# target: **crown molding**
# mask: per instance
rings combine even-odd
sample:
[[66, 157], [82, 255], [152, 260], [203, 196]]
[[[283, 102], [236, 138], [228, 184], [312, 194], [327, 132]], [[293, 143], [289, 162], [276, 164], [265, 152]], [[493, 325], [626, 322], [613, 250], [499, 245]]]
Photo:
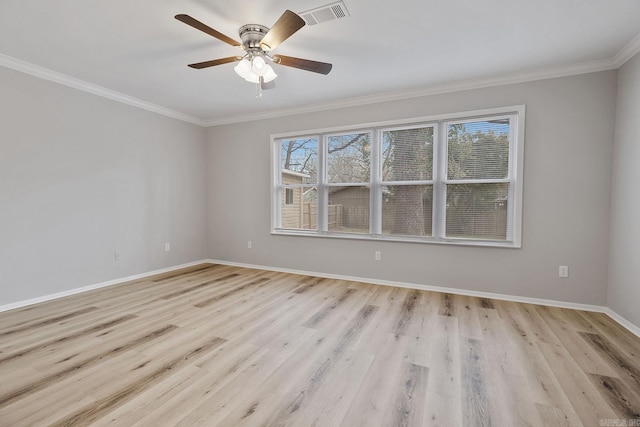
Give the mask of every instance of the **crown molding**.
[[251, 121], [309, 113], [400, 100], [484, 88], [569, 76], [616, 69], [617, 65], [613, 59], [605, 59], [556, 67], [552, 67], [534, 71], [509, 74], [496, 77], [464, 80], [409, 90], [397, 91], [314, 104], [298, 107], [266, 112], [232, 116], [225, 118], [209, 120], [204, 123], [208, 127]]
[[60, 73], [2, 54], [0, 54], [0, 65], [5, 67], [47, 80], [83, 91], [118, 102], [159, 114], [172, 118], [201, 126], [205, 126], [205, 121], [195, 117], [151, 103], [147, 102], [131, 96], [115, 91]]
[[633, 57], [640, 52], [640, 34], [639, 34], [632, 40], [615, 55], [613, 59], [616, 64], [617, 68], [621, 67], [625, 63]]
[[527, 82], [616, 69], [640, 51], [640, 35], [627, 45], [613, 58], [548, 68], [527, 72], [508, 74], [496, 77], [464, 80], [408, 90], [396, 91], [313, 104], [258, 113], [230, 116], [218, 119], [205, 120], [151, 103], [60, 73], [5, 55], [0, 54], [0, 65], [28, 74], [112, 100], [203, 127], [209, 127], [309, 113], [408, 99], [427, 96]]

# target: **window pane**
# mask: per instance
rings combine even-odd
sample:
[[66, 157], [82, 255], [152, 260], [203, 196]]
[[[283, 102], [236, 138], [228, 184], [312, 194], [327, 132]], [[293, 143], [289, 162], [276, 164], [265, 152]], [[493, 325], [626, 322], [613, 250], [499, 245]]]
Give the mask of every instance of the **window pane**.
[[285, 203], [286, 205], [290, 205], [294, 203], [294, 192], [293, 188], [286, 188], [285, 191]]
[[[315, 187], [298, 187], [296, 188], [286, 188], [282, 190], [281, 213], [281, 227], [288, 229], [296, 229], [317, 230], [317, 191]], [[291, 198], [291, 203], [287, 203], [288, 199], [287, 192]]]
[[328, 226], [329, 231], [334, 231], [356, 233], [369, 233], [369, 200], [370, 192], [368, 187], [360, 186], [350, 186], [348, 187], [329, 187]]
[[382, 177], [384, 181], [402, 181], [431, 180], [433, 173], [433, 141], [434, 131], [433, 127], [423, 127], [421, 128], [383, 131], [382, 150]]
[[388, 235], [423, 236], [432, 236], [432, 217], [433, 187], [430, 185], [397, 185], [395, 186], [382, 186], [382, 233]]
[[508, 177], [509, 146], [509, 132], [510, 124], [509, 119], [497, 119], [466, 123], [452, 124], [447, 126], [448, 158], [447, 171], [448, 179], [502, 179]]
[[300, 139], [284, 140], [280, 141], [281, 161], [281, 167], [282, 171], [281, 182], [284, 184], [317, 184], [318, 156], [318, 142], [317, 138], [304, 138]]
[[370, 172], [370, 133], [353, 133], [355, 134], [336, 135], [328, 137], [328, 146], [327, 169], [328, 182], [333, 183], [362, 183], [369, 182]]
[[453, 184], [447, 185], [446, 225], [446, 237], [491, 239], [498, 240], [506, 240], [507, 232], [507, 204], [509, 184], [501, 183], [497, 184]]

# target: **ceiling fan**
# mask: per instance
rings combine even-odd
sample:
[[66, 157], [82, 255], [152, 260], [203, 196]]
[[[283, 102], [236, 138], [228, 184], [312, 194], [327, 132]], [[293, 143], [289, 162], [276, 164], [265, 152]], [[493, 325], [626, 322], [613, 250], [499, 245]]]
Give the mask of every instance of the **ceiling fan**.
[[295, 33], [305, 25], [305, 21], [294, 12], [287, 9], [271, 28], [256, 24], [248, 24], [240, 27], [239, 32], [241, 43], [221, 33], [186, 14], [179, 14], [174, 17], [180, 21], [234, 47], [241, 48], [245, 53], [241, 56], [232, 56], [187, 65], [192, 68], [199, 69], [235, 62], [239, 62], [234, 69], [239, 76], [252, 83], [256, 83], [259, 89], [268, 89], [275, 86], [274, 80], [277, 76], [268, 62], [326, 75], [332, 70], [332, 64], [282, 55], [272, 55], [270, 52]]

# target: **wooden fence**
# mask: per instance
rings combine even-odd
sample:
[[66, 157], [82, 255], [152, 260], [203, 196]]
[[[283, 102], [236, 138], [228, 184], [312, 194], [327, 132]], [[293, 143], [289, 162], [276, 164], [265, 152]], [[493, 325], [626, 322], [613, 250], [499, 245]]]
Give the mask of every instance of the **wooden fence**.
[[[507, 214], [506, 207], [502, 206], [492, 210], [471, 212], [449, 208], [447, 214], [447, 235], [454, 237], [471, 237], [497, 239], [506, 239], [506, 230]], [[352, 230], [369, 230], [369, 211], [368, 206], [346, 206], [337, 204], [328, 206], [328, 227], [329, 231]], [[317, 225], [317, 207], [315, 203], [304, 203], [302, 215], [302, 229], [315, 229]], [[383, 205], [382, 231], [385, 235], [393, 230], [395, 211], [392, 206]], [[424, 210], [424, 217], [425, 231], [430, 235], [431, 227], [431, 206], [427, 205]]]
[[[302, 229], [314, 229], [317, 225], [317, 207], [315, 203], [303, 203], [303, 214]], [[334, 230], [342, 227], [343, 221], [343, 212], [342, 205], [328, 205], [328, 222], [329, 230]]]

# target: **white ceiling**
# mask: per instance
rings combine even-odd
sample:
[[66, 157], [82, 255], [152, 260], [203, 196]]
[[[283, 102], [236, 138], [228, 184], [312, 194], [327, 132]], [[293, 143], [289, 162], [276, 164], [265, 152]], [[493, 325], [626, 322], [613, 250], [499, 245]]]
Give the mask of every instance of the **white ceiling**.
[[245, 23], [255, 23], [271, 26], [286, 9], [300, 12], [327, 4], [332, 0], [246, 0], [242, 1], [200, 0], [171, 1], [167, 0], [104, 1], [86, 0], [0, 0], [0, 64], [35, 74], [201, 124], [213, 124], [281, 114], [305, 108], [328, 107], [364, 97], [369, 99], [448, 85], [454, 82], [483, 81], [507, 76], [566, 73], [612, 68], [640, 49], [640, 0], [344, 0], [351, 17], [302, 28], [273, 52], [331, 63], [334, 70], [327, 76], [276, 65], [277, 87], [255, 100], [255, 87], [234, 74], [233, 63], [196, 71], [186, 64], [235, 55], [238, 50], [174, 19], [175, 14], [186, 13], [236, 40], [238, 28]]

